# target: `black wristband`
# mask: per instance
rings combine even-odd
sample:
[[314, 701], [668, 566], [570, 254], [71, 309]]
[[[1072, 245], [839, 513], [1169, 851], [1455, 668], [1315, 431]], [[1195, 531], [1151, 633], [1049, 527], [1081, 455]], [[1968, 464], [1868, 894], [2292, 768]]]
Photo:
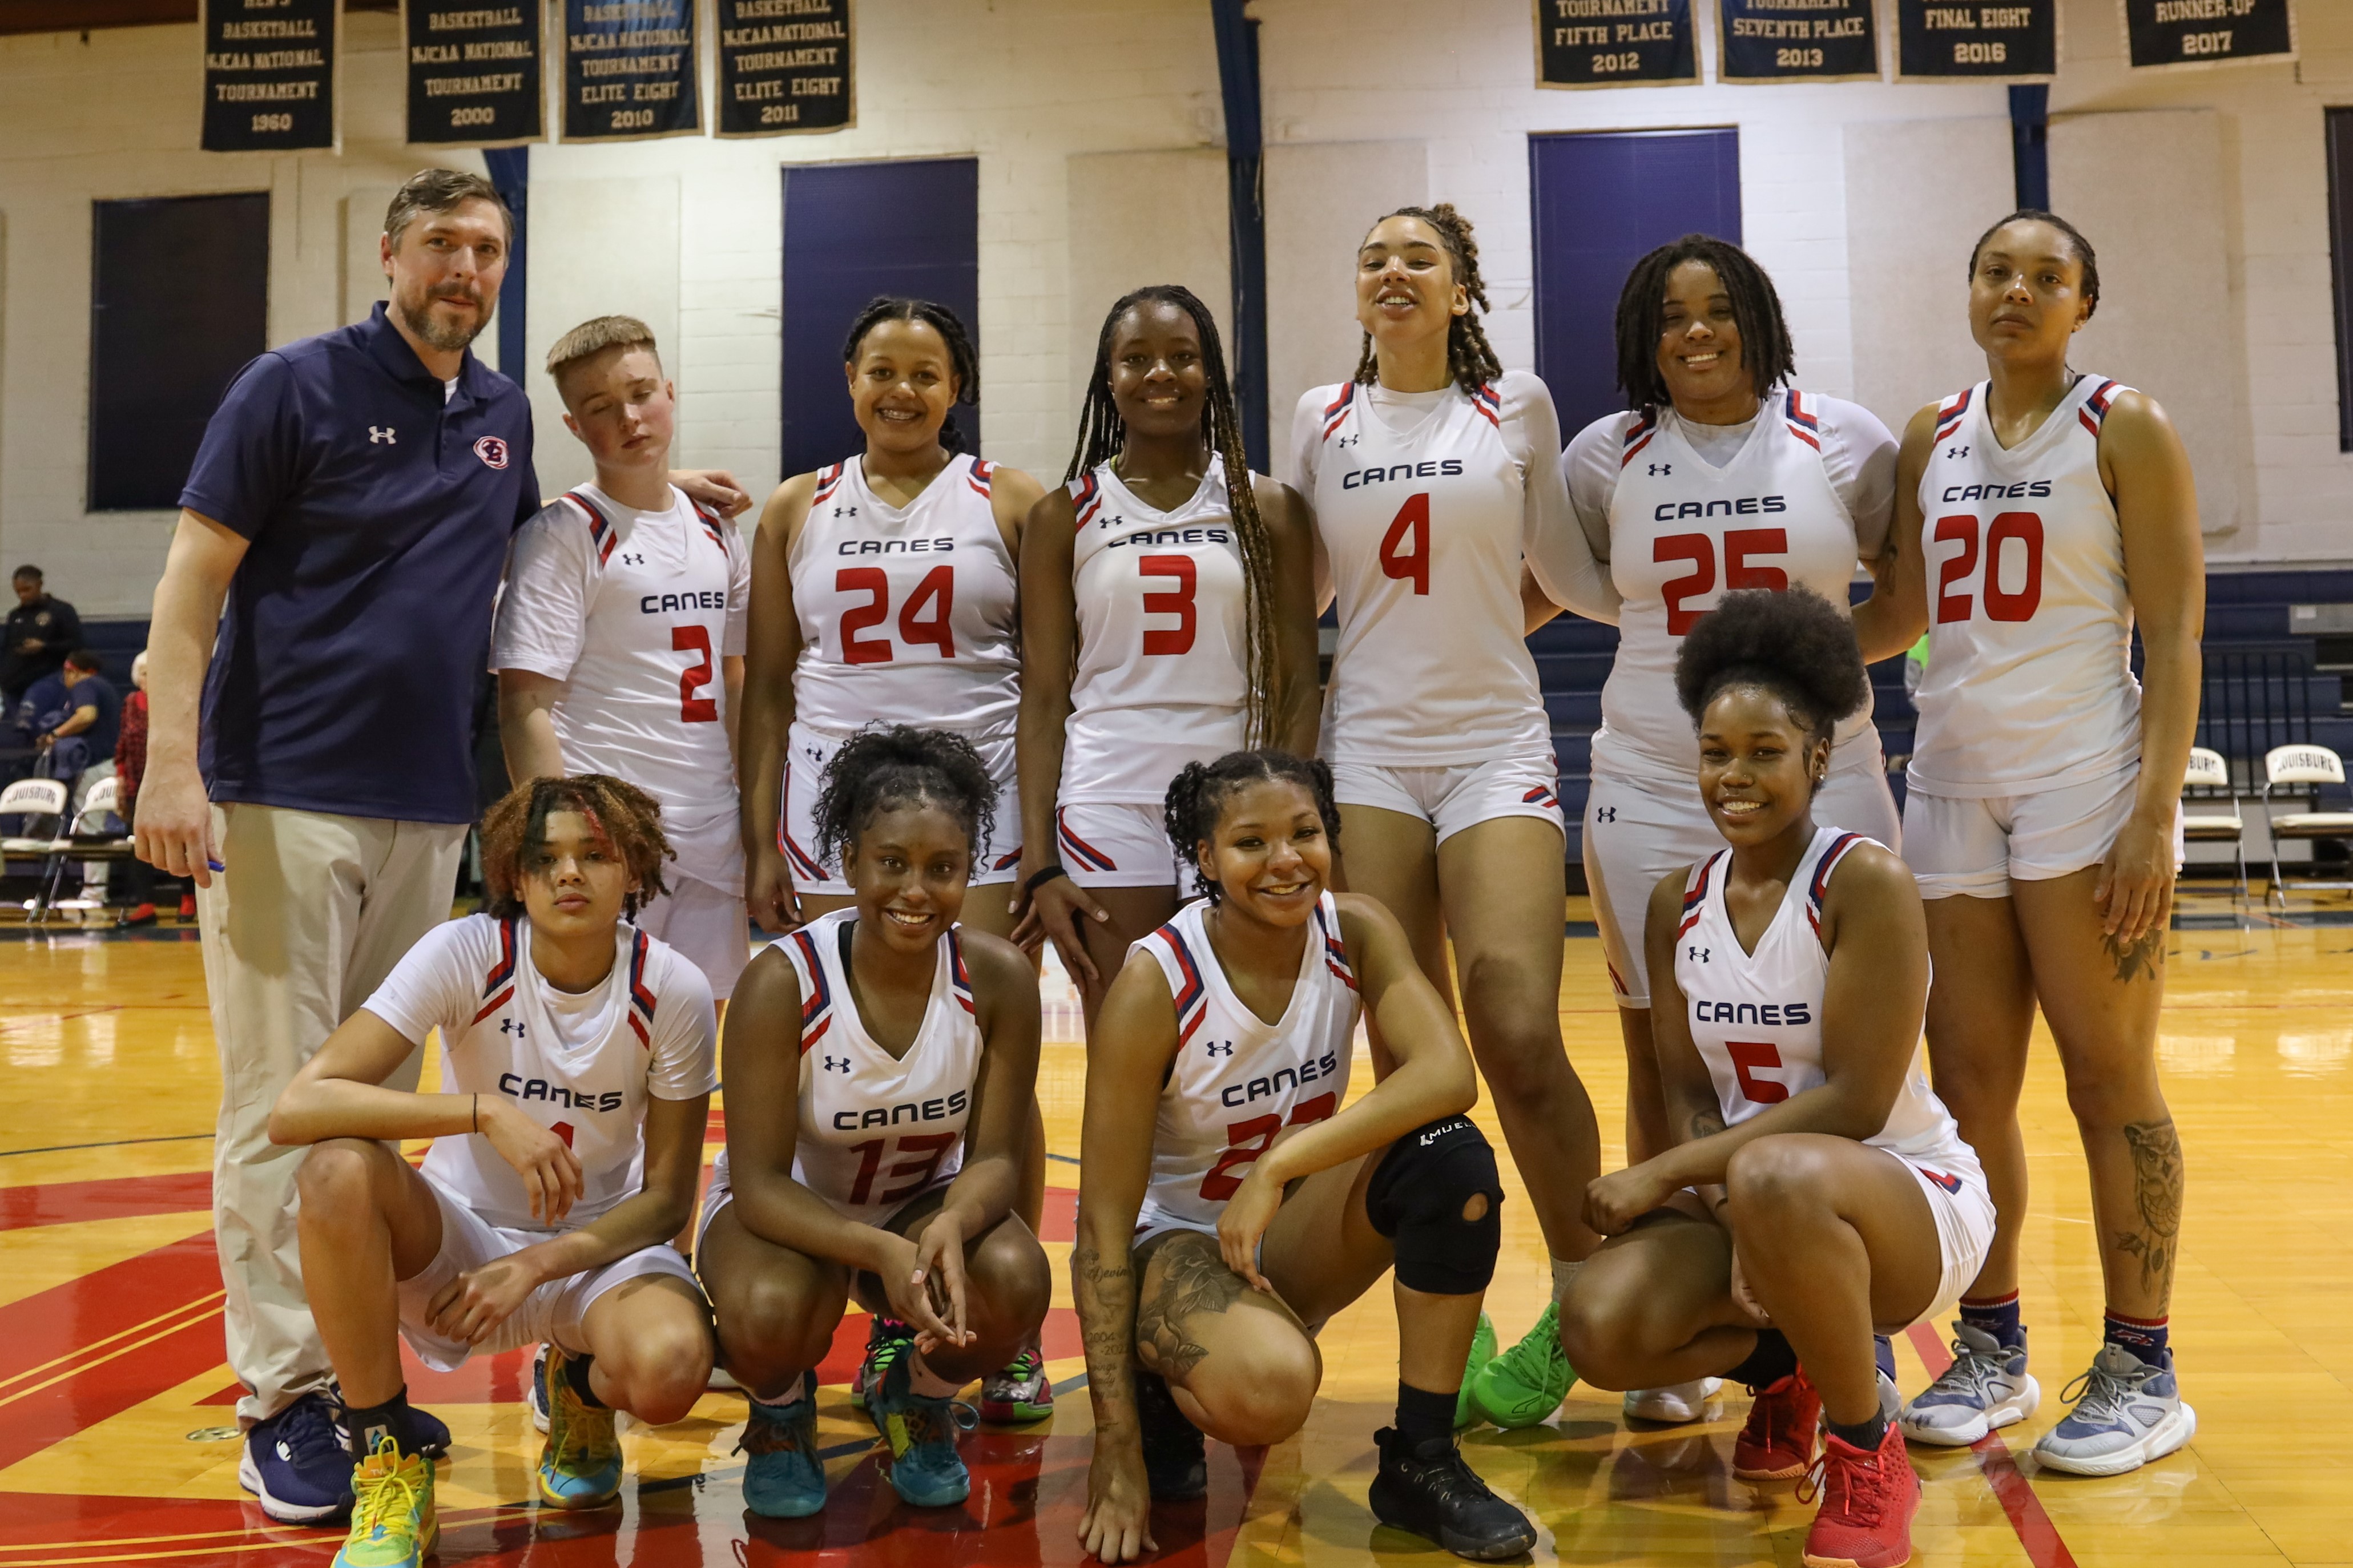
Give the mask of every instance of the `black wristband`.
[[1024, 880], [1023, 889], [1025, 894], [1034, 893], [1039, 888], [1054, 879], [1067, 876], [1064, 867], [1059, 863], [1052, 863], [1044, 867]]

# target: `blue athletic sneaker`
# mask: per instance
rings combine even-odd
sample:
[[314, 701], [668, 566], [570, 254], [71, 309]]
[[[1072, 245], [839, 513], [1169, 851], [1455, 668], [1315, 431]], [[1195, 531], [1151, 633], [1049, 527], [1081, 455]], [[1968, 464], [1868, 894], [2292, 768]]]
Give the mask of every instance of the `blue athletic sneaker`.
[[818, 1384], [814, 1370], [804, 1373], [800, 1399], [779, 1406], [749, 1398], [749, 1418], [736, 1451], [748, 1456], [742, 1489], [746, 1507], [765, 1518], [804, 1518], [819, 1511], [827, 1500], [827, 1479], [818, 1451], [815, 1399]]
[[592, 1509], [612, 1501], [619, 1492], [624, 1468], [612, 1409], [588, 1406], [573, 1388], [565, 1370], [570, 1359], [556, 1346], [548, 1346], [546, 1380], [550, 1422], [547, 1439], [536, 1473], [538, 1491], [545, 1502], [567, 1510]]
[[888, 1450], [887, 1469], [893, 1489], [908, 1505], [923, 1508], [949, 1507], [963, 1502], [970, 1492], [970, 1474], [956, 1450], [957, 1433], [977, 1425], [977, 1414], [970, 1405], [951, 1399], [917, 1397], [910, 1390], [911, 1364], [915, 1352], [912, 1340], [889, 1339], [870, 1356], [866, 1384], [869, 1415]]
[[2145, 1363], [2122, 1345], [2105, 1343], [2086, 1373], [2062, 1395], [2073, 1401], [2074, 1408], [2035, 1445], [2034, 1455], [2043, 1467], [2078, 1474], [2103, 1477], [2123, 1473], [2184, 1447], [2196, 1433], [2196, 1411], [2180, 1398], [2169, 1348], [2157, 1363]]
[[339, 1522], [351, 1507], [353, 1466], [347, 1442], [336, 1426], [337, 1408], [324, 1391], [309, 1392], [247, 1432], [237, 1476], [241, 1487], [257, 1496], [266, 1515], [280, 1523], [314, 1525]]

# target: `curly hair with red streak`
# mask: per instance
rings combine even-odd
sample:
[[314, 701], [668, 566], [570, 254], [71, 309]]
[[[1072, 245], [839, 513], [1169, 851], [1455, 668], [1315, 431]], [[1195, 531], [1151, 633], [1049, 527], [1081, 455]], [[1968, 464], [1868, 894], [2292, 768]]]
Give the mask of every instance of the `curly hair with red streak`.
[[611, 775], [586, 774], [558, 779], [543, 777], [516, 787], [488, 809], [480, 826], [480, 852], [486, 892], [485, 912], [503, 920], [526, 914], [522, 885], [531, 858], [545, 847], [547, 817], [554, 813], [570, 811], [583, 816], [592, 831], [616, 854], [637, 886], [624, 900], [624, 915], [628, 917], [668, 890], [662, 879], [663, 862], [675, 858], [662, 827], [659, 803], [638, 787]]

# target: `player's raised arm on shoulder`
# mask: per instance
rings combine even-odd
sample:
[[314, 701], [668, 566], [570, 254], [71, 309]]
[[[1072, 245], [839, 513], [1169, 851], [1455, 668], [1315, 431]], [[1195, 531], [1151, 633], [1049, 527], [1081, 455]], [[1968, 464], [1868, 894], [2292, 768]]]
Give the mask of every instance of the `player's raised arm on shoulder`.
[[1934, 447], [1938, 405], [1931, 403], [1916, 412], [1907, 426], [1897, 458], [1893, 515], [1883, 552], [1871, 565], [1875, 584], [1873, 595], [1853, 609], [1852, 621], [1862, 657], [1867, 665], [1901, 654], [1915, 644], [1928, 626], [1927, 590], [1922, 545], [1924, 520], [1918, 494], [1920, 482]]
[[802, 647], [790, 577], [790, 550], [807, 519], [815, 491], [816, 475], [803, 473], [780, 485], [765, 508], [751, 543], [751, 574], [742, 710], [737, 730], [742, 834], [746, 867], [746, 897], [753, 918], [772, 932], [786, 930], [799, 920], [790, 874], [776, 840], [782, 805], [787, 736], [794, 714], [793, 675]]
[[1270, 740], [1275, 747], [1304, 757], [1314, 752], [1320, 717], [1316, 589], [1316, 552], [1313, 527], [1306, 502], [1292, 487], [1262, 476], [1252, 476], [1257, 503], [1273, 549], [1274, 594], [1269, 618], [1276, 637], [1275, 664], [1280, 685], [1271, 715]]
[[1035, 1090], [1041, 1028], [1038, 981], [1025, 956], [1012, 943], [966, 926], [957, 932], [976, 991], [983, 1041], [967, 1124], [965, 1157], [943, 1205], [962, 1212], [965, 1237], [977, 1236], [1008, 1214], [1017, 1199]]
[[1149, 1184], [1160, 1083], [1179, 1048], [1174, 1001], [1160, 964], [1145, 953], [1133, 953], [1109, 987], [1089, 1044], [1082, 1144], [1082, 1181], [1071, 1272], [1074, 1304], [1082, 1325], [1099, 1464], [1107, 1443], [1140, 1461], [1141, 1437], [1133, 1394], [1134, 1344], [1140, 1276], [1131, 1258], [1134, 1228]]

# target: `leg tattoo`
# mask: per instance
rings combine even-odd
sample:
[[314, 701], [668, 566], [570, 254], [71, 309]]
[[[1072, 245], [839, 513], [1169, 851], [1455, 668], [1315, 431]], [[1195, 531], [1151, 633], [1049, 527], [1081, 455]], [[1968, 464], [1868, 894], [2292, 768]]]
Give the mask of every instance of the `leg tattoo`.
[[2177, 1238], [2183, 1204], [2184, 1173], [2180, 1145], [2174, 1123], [2170, 1121], [2126, 1124], [2122, 1131], [2133, 1158], [2136, 1202], [2141, 1222], [2138, 1229], [2118, 1233], [2115, 1245], [2141, 1260], [2143, 1286], [2168, 1288], [2178, 1258]]
[[1198, 1313], [1223, 1314], [1238, 1300], [1247, 1286], [1227, 1268], [1219, 1255], [1180, 1238], [1164, 1254], [1162, 1279], [1158, 1291], [1139, 1309], [1136, 1321], [1136, 1347], [1151, 1369], [1165, 1376], [1182, 1380], [1207, 1353], [1206, 1348], [1189, 1339], [1184, 1330], [1188, 1320]]
[[2165, 931], [2153, 929], [2130, 944], [2122, 943], [2114, 933], [2103, 935], [2103, 945], [2116, 965], [2115, 978], [2120, 983], [2129, 982], [2146, 973], [2150, 978], [2160, 978], [2163, 964]]

